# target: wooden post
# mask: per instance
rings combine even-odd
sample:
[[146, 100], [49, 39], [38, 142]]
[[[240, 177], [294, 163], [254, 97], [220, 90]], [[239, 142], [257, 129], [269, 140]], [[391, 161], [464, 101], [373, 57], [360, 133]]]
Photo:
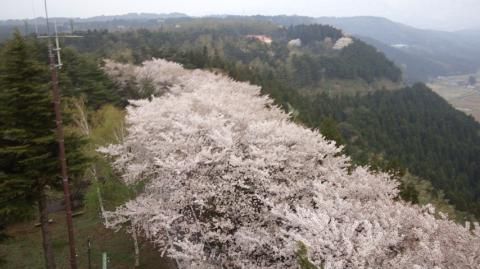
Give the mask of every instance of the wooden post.
[[104, 252], [102, 254], [102, 269], [107, 269], [107, 254], [108, 253]]
[[51, 239], [51, 235], [49, 225], [47, 205], [47, 200], [45, 192], [45, 187], [41, 186], [39, 198], [38, 203], [40, 215], [40, 224], [42, 235], [43, 241], [42, 239], [43, 250], [44, 248], [45, 264], [47, 269], [54, 269], [56, 268], [53, 251]]
[[88, 264], [88, 269], [89, 269], [93, 268], [91, 266], [91, 241], [89, 237], [87, 240], [87, 248]]

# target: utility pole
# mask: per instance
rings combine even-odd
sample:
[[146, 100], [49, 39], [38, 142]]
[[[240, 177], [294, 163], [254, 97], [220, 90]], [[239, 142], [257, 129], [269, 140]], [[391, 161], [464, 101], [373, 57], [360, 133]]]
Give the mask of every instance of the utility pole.
[[26, 18], [24, 21], [24, 32], [25, 36], [28, 36], [29, 32], [29, 26], [28, 21]]
[[[52, 91], [55, 115], [56, 127], [56, 133], [59, 149], [59, 160], [61, 168], [61, 174], [63, 185], [64, 196], [66, 216], [68, 234], [70, 257], [70, 269], [77, 269], [76, 253], [74, 235], [71, 204], [70, 191], [66, 156], [65, 152], [64, 135], [61, 107], [61, 99], [58, 79], [57, 68], [61, 68], [60, 51], [57, 32], [55, 35], [56, 39], [56, 48], [53, 48], [52, 42], [50, 36], [47, 4], [47, 0], [44, 0], [47, 28], [48, 49], [49, 61], [51, 73], [52, 87]], [[58, 64], [56, 64], [55, 59], [54, 50], [57, 54]]]

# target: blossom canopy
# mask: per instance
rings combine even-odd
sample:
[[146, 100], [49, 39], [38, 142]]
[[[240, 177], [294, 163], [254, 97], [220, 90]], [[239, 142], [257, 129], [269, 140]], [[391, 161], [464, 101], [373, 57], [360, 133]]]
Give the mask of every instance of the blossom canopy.
[[295, 123], [267, 96], [261, 95], [259, 87], [205, 71], [183, 69], [180, 64], [154, 59], [136, 67], [108, 62], [105, 68], [116, 79], [129, 72], [131, 77], [150, 79], [155, 88], [154, 95], [150, 100], [131, 101], [127, 117], [127, 135], [122, 143], [98, 149], [112, 158], [113, 166], [121, 173], [123, 182], [132, 186], [141, 182], [144, 187], [137, 197], [107, 214], [107, 227], [119, 228], [128, 223], [138, 232], [155, 243], [161, 254], [175, 259], [181, 268], [298, 268], [296, 253], [300, 242], [308, 248], [308, 260], [319, 268], [480, 268], [480, 227], [473, 228], [456, 224], [444, 218], [435, 218], [433, 206], [417, 207], [398, 200], [397, 182], [387, 174], [370, 172], [366, 167], [352, 167], [349, 160], [334, 143], [325, 139], [318, 131], [308, 129]]

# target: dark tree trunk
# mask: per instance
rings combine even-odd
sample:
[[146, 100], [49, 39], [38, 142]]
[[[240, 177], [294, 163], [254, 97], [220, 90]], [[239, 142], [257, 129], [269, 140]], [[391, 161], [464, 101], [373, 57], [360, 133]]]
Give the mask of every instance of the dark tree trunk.
[[44, 251], [45, 264], [47, 269], [54, 269], [56, 268], [53, 251], [50, 232], [49, 225], [48, 216], [47, 203], [47, 199], [44, 188], [45, 187], [41, 187], [38, 203], [40, 216], [40, 220], [42, 236], [43, 241], [42, 242], [43, 247]]

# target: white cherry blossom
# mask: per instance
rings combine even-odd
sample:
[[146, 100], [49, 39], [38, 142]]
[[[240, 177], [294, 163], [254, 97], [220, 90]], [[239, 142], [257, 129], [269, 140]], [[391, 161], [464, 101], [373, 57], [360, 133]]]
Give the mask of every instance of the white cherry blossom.
[[[181, 268], [298, 268], [295, 252], [300, 241], [307, 246], [310, 262], [321, 268], [480, 268], [480, 228], [477, 224], [462, 226], [445, 219], [436, 219], [431, 206], [420, 208], [398, 200], [397, 182], [386, 174], [374, 173], [363, 167], [352, 168], [349, 160], [333, 142], [325, 140], [320, 133], [291, 122], [288, 115], [275, 105], [269, 97], [261, 95], [259, 86], [237, 82], [227, 77], [200, 70], [187, 71], [178, 64], [155, 59], [137, 67], [121, 65], [122, 76], [148, 76], [154, 83], [155, 91], [164, 95], [146, 100], [131, 101], [127, 118], [128, 132], [122, 144], [108, 146], [99, 150], [111, 158], [114, 168], [119, 171], [126, 185], [142, 184], [143, 190], [136, 198], [106, 214], [108, 227], [119, 229], [125, 224], [153, 242], [161, 254], [176, 259]], [[119, 64], [108, 62], [109, 67]]]

